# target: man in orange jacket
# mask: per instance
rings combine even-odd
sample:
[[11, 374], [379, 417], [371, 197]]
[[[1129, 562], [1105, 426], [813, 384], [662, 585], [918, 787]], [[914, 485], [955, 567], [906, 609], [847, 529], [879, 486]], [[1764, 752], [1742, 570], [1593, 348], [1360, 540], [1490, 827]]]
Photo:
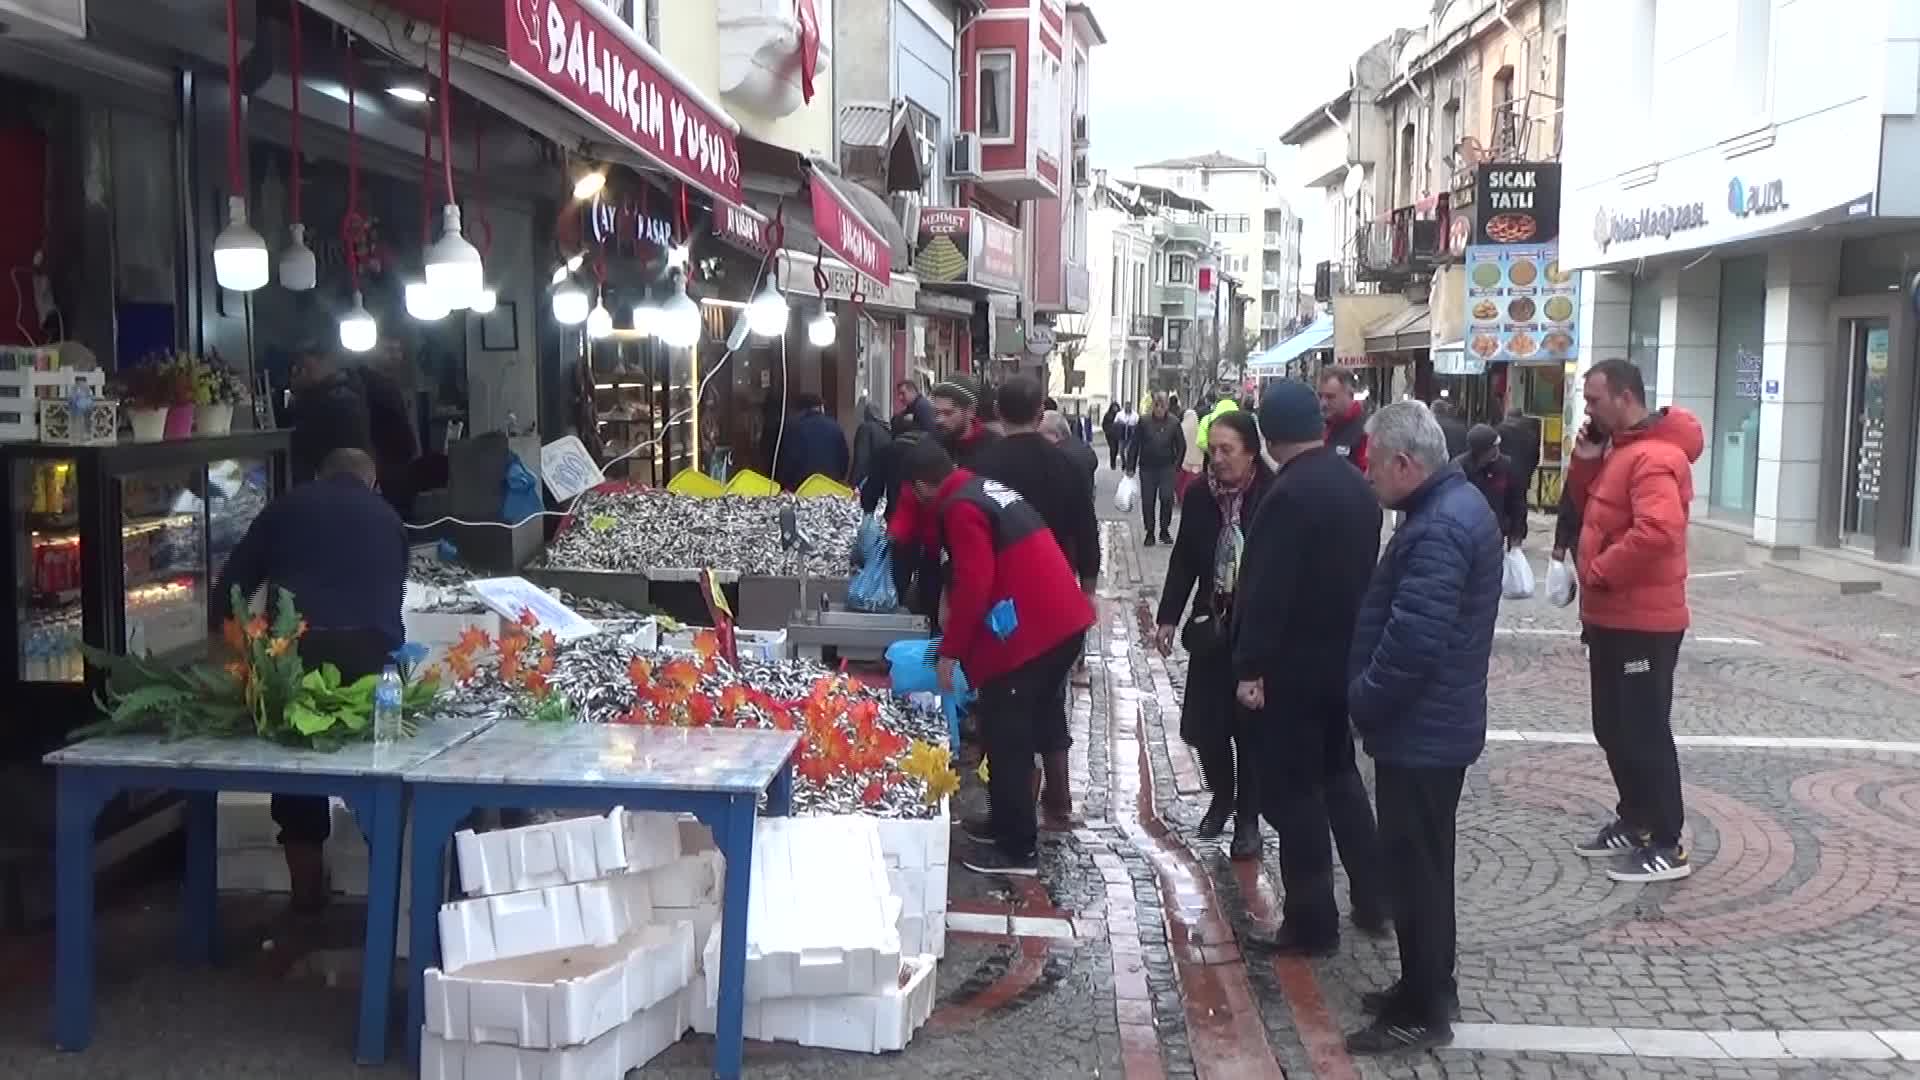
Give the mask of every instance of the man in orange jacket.
[[1577, 438], [1567, 484], [1581, 523], [1577, 549], [1580, 608], [1588, 651], [1595, 736], [1606, 755], [1619, 797], [1616, 819], [1574, 850], [1585, 858], [1617, 858], [1608, 876], [1621, 882], [1653, 882], [1687, 877], [1692, 870], [1680, 839], [1684, 818], [1680, 772], [1671, 724], [1674, 670], [1689, 617], [1686, 595], [1689, 510], [1693, 494], [1691, 465], [1703, 451], [1703, 431], [1697, 418], [1682, 408], [1647, 409], [1642, 373], [1625, 359], [1602, 360], [1586, 374], [1584, 393], [1589, 422]]

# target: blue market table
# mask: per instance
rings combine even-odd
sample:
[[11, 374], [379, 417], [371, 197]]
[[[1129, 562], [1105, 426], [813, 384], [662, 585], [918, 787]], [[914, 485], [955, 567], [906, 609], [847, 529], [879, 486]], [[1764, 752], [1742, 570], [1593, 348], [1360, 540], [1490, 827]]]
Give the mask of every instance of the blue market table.
[[587, 724], [533, 724], [509, 719], [404, 773], [412, 804], [412, 895], [407, 1038], [413, 1062], [418, 1064], [424, 1012], [424, 970], [440, 959], [438, 908], [446, 894], [445, 852], [455, 826], [478, 808], [557, 809], [603, 812], [619, 805], [635, 811], [691, 812], [711, 829], [726, 864], [721, 926], [722, 933], [714, 1075], [731, 1080], [741, 1075], [747, 914], [753, 839], [760, 798], [766, 795], [769, 815], [785, 815], [791, 810], [792, 760], [800, 741], [796, 732]]
[[485, 731], [495, 718], [451, 715], [426, 724], [415, 737], [385, 746], [362, 742], [330, 753], [293, 748], [258, 739], [197, 737], [170, 741], [156, 736], [111, 736], [85, 740], [45, 756], [57, 774], [54, 1044], [62, 1050], [85, 1050], [92, 1035], [95, 977], [93, 860], [95, 820], [107, 801], [129, 789], [161, 789], [185, 792], [187, 841], [182, 948], [187, 963], [212, 963], [215, 959], [217, 908], [217, 796], [223, 790], [341, 797], [355, 816], [369, 844], [368, 906], [355, 1058], [364, 1065], [385, 1061], [405, 811], [404, 773]]

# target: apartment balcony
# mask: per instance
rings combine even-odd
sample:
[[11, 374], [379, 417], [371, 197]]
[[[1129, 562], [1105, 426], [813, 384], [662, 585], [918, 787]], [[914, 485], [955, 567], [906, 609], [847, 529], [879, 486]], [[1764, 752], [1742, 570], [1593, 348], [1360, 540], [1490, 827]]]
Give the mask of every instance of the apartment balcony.
[[1170, 244], [1205, 246], [1211, 244], [1212, 236], [1206, 226], [1201, 223], [1162, 219], [1156, 222], [1156, 234]]
[[1164, 318], [1157, 316], [1137, 315], [1132, 317], [1127, 336], [1134, 339], [1157, 341], [1164, 336]]
[[1277, 231], [1265, 231], [1263, 241], [1264, 250], [1276, 251], [1284, 249], [1283, 234]]
[[1282, 287], [1281, 275], [1276, 272], [1264, 272], [1261, 278], [1263, 291], [1276, 291]]
[[1177, 318], [1190, 316], [1196, 301], [1195, 286], [1190, 282], [1166, 282], [1157, 284], [1152, 289], [1152, 300], [1163, 316]]
[[1421, 204], [1395, 209], [1385, 220], [1363, 224], [1356, 232], [1353, 243], [1356, 260], [1356, 280], [1361, 282], [1400, 283], [1417, 274], [1430, 273], [1437, 265], [1452, 260], [1448, 250], [1448, 196], [1443, 194]]
[[1260, 320], [1260, 326], [1263, 331], [1277, 331], [1281, 325], [1280, 315], [1276, 312], [1264, 312]]

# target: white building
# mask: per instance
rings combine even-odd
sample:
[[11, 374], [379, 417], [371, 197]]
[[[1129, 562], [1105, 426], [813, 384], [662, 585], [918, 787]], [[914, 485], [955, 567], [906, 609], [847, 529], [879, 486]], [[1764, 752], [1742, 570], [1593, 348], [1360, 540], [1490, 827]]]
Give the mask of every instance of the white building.
[[1583, 362], [1624, 354], [1643, 367], [1655, 402], [1692, 409], [1707, 432], [1707, 449], [1695, 467], [1695, 536], [1730, 538], [1789, 556], [1811, 548], [1856, 565], [1920, 562], [1920, 474], [1914, 463], [1920, 408], [1914, 305], [1920, 254], [1920, 4], [1902, 0], [1573, 0], [1569, 17], [1569, 72], [1561, 251], [1566, 268], [1604, 271], [1586, 276]]
[[1288, 205], [1262, 151], [1258, 161], [1247, 161], [1217, 152], [1141, 165], [1133, 171], [1138, 182], [1164, 188], [1206, 202], [1213, 210], [1206, 223], [1220, 249], [1220, 270], [1245, 282], [1254, 301], [1248, 312], [1248, 326], [1254, 350], [1272, 345], [1299, 316], [1295, 300], [1302, 279], [1300, 219]]
[[1104, 171], [1096, 170], [1092, 187], [1088, 192], [1088, 247], [1091, 270], [1090, 302], [1081, 354], [1074, 367], [1086, 377], [1082, 386], [1068, 392], [1056, 371], [1055, 396], [1064, 401], [1078, 397], [1087, 410], [1101, 415], [1110, 401], [1138, 400], [1145, 388], [1147, 359], [1155, 336], [1151, 290], [1154, 243], [1146, 218], [1125, 193], [1110, 182]]

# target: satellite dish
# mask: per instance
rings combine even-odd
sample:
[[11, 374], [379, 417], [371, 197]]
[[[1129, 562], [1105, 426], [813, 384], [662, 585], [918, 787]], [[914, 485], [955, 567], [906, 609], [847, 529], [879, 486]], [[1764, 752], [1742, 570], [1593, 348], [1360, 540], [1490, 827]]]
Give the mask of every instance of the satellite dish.
[[1346, 198], [1353, 199], [1360, 194], [1365, 182], [1364, 170], [1358, 164], [1348, 163], [1343, 184], [1343, 192]]

